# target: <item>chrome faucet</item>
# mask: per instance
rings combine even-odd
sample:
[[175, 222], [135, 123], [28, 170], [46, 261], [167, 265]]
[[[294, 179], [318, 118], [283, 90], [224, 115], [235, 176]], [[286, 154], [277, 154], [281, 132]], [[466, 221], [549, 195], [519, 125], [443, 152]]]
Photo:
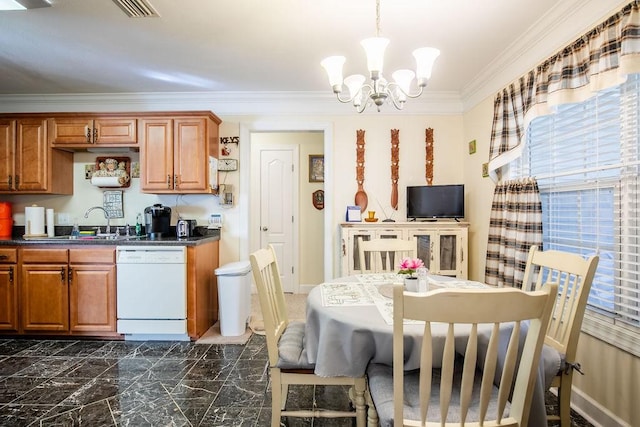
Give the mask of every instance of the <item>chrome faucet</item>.
[[103, 207], [99, 206], [95, 206], [90, 208], [85, 212], [84, 217], [84, 218], [88, 218], [89, 213], [92, 211], [97, 209], [102, 210], [107, 221], [106, 232], [106, 234], [110, 234], [110, 216], [109, 214]]

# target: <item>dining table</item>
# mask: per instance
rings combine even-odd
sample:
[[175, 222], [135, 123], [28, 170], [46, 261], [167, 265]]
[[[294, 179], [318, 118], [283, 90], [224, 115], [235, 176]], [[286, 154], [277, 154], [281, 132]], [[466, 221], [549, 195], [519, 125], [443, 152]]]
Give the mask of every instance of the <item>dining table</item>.
[[[338, 278], [314, 287], [307, 296], [305, 335], [305, 345], [309, 362], [315, 364], [315, 374], [321, 376], [343, 376], [356, 377], [363, 376], [370, 362], [392, 365], [393, 357], [393, 305], [392, 294], [393, 284], [402, 283], [402, 277], [393, 273], [372, 273]], [[535, 427], [547, 427], [544, 394], [562, 364], [558, 353], [544, 346], [533, 396], [529, 420], [529, 425]], [[405, 370], [419, 369], [420, 353], [424, 326], [422, 322], [404, 321]], [[490, 286], [480, 282], [442, 276], [428, 275], [428, 286], [430, 290], [438, 288], [490, 288]], [[436, 361], [441, 360], [447, 329], [447, 324], [432, 324], [432, 341], [434, 366], [438, 367]], [[456, 351], [463, 353], [471, 325], [455, 325]]]

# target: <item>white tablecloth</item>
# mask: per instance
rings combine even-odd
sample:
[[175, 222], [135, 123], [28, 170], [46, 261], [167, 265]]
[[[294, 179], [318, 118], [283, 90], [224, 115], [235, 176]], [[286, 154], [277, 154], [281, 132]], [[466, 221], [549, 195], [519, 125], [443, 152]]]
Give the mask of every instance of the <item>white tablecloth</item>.
[[[309, 361], [316, 364], [315, 373], [321, 376], [345, 376], [356, 377], [364, 375], [369, 362], [392, 365], [393, 327], [386, 323], [375, 305], [358, 305], [324, 306], [321, 285], [315, 287], [309, 294], [307, 299], [306, 328], [305, 334], [307, 354]], [[539, 377], [533, 397], [529, 426], [546, 427], [546, 412], [544, 402], [544, 391], [550, 384], [551, 380], [560, 367], [560, 359], [556, 352], [545, 350], [541, 361]], [[423, 326], [409, 323], [405, 328], [405, 370], [418, 369]], [[441, 330], [434, 326], [433, 332], [434, 362], [442, 358], [437, 356], [443, 351], [446, 327], [443, 323]], [[461, 337], [457, 347], [464, 348], [470, 327], [459, 325], [455, 334]], [[344, 279], [337, 279], [336, 282], [357, 281], [356, 276]]]

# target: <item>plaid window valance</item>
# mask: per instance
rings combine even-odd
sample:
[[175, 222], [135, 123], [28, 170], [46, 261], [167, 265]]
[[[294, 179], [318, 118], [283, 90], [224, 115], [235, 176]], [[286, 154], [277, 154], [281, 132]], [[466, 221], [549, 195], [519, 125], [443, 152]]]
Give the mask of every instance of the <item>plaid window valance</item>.
[[565, 103], [580, 102], [590, 97], [597, 91], [622, 83], [628, 74], [640, 72], [640, 0], [635, 0], [620, 11], [536, 67], [505, 88], [496, 95], [490, 146], [489, 169], [492, 173], [521, 155], [526, 126], [534, 117], [551, 113], [550, 107]]

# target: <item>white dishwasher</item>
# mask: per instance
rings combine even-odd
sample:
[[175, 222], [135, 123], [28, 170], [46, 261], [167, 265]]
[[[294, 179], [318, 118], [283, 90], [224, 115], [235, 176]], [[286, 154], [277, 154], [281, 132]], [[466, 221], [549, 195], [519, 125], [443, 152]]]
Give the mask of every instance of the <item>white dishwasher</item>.
[[117, 265], [117, 332], [123, 334], [127, 340], [188, 340], [186, 316], [187, 312], [186, 291], [187, 276], [186, 261], [186, 247], [182, 246], [120, 246], [116, 247]]

